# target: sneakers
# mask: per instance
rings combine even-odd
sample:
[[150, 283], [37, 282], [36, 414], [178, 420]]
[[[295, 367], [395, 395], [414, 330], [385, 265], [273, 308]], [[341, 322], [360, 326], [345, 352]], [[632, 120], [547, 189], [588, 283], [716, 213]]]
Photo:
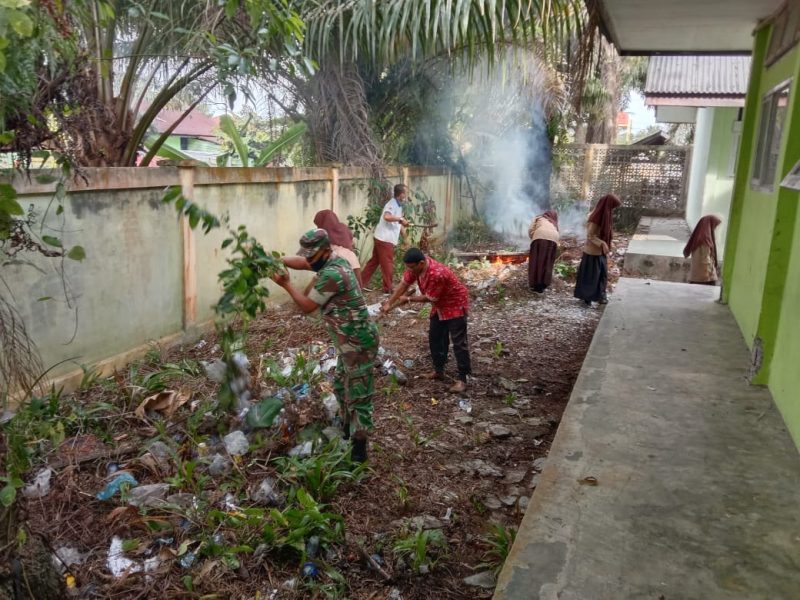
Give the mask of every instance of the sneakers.
[[429, 380], [444, 380], [444, 373], [437, 371], [432, 371], [421, 375], [421, 378]]
[[468, 385], [464, 381], [458, 380], [449, 388], [449, 393], [462, 393], [466, 391]]

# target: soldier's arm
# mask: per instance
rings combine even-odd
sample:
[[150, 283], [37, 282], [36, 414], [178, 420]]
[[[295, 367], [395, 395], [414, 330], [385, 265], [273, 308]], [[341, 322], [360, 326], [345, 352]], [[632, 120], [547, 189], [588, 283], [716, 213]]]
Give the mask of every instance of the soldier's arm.
[[310, 313], [317, 309], [319, 305], [294, 287], [290, 282], [288, 274], [280, 274], [272, 277], [273, 280], [286, 291], [303, 313]]

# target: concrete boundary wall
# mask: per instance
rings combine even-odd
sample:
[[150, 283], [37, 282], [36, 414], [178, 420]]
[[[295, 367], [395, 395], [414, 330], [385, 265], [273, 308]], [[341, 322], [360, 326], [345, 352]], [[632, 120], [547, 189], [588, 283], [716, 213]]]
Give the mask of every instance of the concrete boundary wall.
[[[216, 215], [228, 215], [232, 229], [242, 224], [268, 249], [293, 254], [302, 233], [313, 226], [313, 214], [322, 209], [334, 209], [344, 223], [348, 215], [360, 215], [368, 203], [369, 172], [359, 168], [218, 168], [179, 163], [175, 166], [152, 168], [85, 168], [82, 178], [67, 180], [63, 214], [56, 215], [54, 201], [56, 183], [43, 184], [16, 175], [13, 180], [21, 205], [34, 210], [43, 224], [38, 234], [58, 236], [67, 248], [80, 243], [86, 250], [86, 259], [79, 263], [25, 255], [28, 264], [5, 265], [2, 273], [32, 339], [38, 346], [46, 368], [56, 365], [50, 373], [54, 382], [69, 389], [77, 385], [82, 375], [81, 365], [90, 366], [106, 375], [142, 355], [153, 342], [163, 347], [194, 340], [212, 325], [214, 304], [220, 295], [217, 275], [226, 265], [227, 252], [219, 248], [227, 232], [218, 229], [206, 235], [189, 227], [187, 220], [161, 201], [165, 187], [180, 185], [185, 196]], [[460, 195], [460, 179], [443, 168], [395, 167], [387, 169], [387, 178], [394, 183], [404, 183], [434, 199], [439, 226], [435, 235], [445, 235], [454, 222], [471, 211]], [[270, 283], [271, 301], [278, 303], [287, 300], [284, 291]], [[293, 281], [303, 286], [310, 274], [293, 274]]]

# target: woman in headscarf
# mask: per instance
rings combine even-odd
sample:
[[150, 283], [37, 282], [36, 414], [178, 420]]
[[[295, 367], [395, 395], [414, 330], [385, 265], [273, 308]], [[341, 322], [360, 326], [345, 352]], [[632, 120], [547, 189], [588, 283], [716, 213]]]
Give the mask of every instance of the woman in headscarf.
[[583, 254], [578, 271], [574, 296], [584, 301], [588, 307], [594, 301], [603, 304], [607, 303], [606, 289], [607, 283], [607, 256], [610, 250], [613, 236], [613, 210], [621, 204], [619, 198], [612, 193], [601, 198], [588, 218], [587, 227], [587, 239], [583, 249]]
[[691, 265], [689, 282], [698, 284], [715, 285], [718, 278], [718, 268], [717, 250], [714, 231], [721, 223], [720, 217], [713, 215], [708, 215], [701, 218], [696, 225], [683, 251], [685, 258], [691, 257]]
[[528, 280], [530, 289], [538, 294], [542, 294], [551, 283], [554, 263], [556, 258], [559, 239], [560, 239], [557, 212], [553, 210], [548, 210], [533, 219], [529, 227], [528, 232], [531, 240], [528, 270]]
[[358, 281], [361, 281], [361, 267], [357, 256], [354, 251], [354, 246], [353, 235], [347, 226], [340, 222], [336, 214], [332, 210], [326, 209], [317, 212], [314, 218], [314, 222], [317, 227], [325, 230], [328, 234], [333, 251], [339, 256], [347, 260], [354, 272]]

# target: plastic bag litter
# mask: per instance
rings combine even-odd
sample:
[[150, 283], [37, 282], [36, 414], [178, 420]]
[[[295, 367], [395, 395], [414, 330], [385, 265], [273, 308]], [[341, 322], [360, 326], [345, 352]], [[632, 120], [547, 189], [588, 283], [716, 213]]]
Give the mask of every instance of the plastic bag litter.
[[118, 492], [123, 484], [127, 484], [132, 487], [138, 485], [138, 481], [129, 472], [122, 472], [107, 484], [105, 488], [96, 494], [96, 498], [102, 501], [108, 500]]
[[142, 570], [142, 566], [134, 561], [124, 556], [123, 545], [123, 541], [119, 536], [114, 536], [109, 547], [107, 559], [107, 565], [110, 572], [116, 577], [120, 577], [125, 574], [139, 572]]
[[41, 498], [47, 495], [50, 490], [50, 480], [53, 473], [52, 469], [46, 468], [39, 471], [30, 485], [25, 486], [22, 490], [22, 495], [27, 498]]
[[323, 404], [327, 415], [330, 420], [332, 420], [339, 415], [340, 407], [339, 402], [335, 394], [329, 393], [323, 400]]
[[375, 317], [379, 315], [380, 313], [381, 303], [375, 303], [367, 306], [368, 313], [370, 317]]

